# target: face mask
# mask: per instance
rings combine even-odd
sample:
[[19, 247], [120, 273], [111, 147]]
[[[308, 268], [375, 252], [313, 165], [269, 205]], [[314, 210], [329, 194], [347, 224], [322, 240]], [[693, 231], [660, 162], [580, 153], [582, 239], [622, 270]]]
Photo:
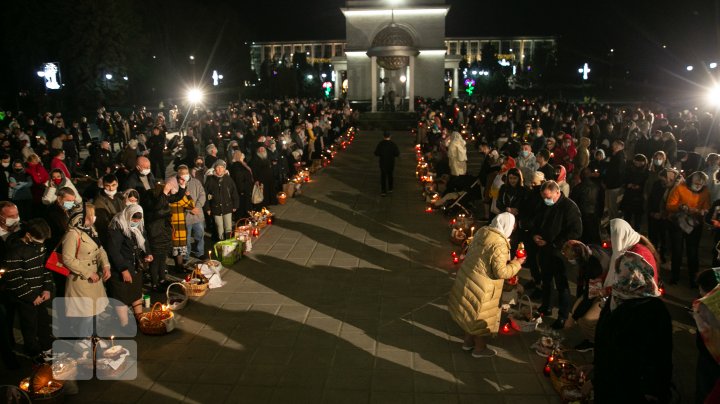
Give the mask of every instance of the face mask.
[[654, 165], [658, 166], [662, 166], [664, 162], [664, 160], [660, 159], [654, 159], [653, 161]]
[[10, 163], [2, 163], [2, 167], [5, 168], [9, 167], [10, 165]]
[[39, 240], [32, 238], [34, 237], [29, 237], [29, 241], [32, 243], [36, 244], [41, 245], [44, 243], [44, 240]]
[[19, 173], [23, 172], [23, 168], [15, 168], [14, 171], [18, 173]]
[[575, 259], [568, 259], [567, 262], [573, 265], [575, 265], [577, 262], [577, 260]]
[[144, 170], [140, 170], [140, 174], [144, 176], [148, 176], [146, 175], [150, 174], [151, 170], [149, 169], [142, 169]]
[[528, 157], [529, 155], [529, 151], [523, 150], [521, 152], [522, 157]]
[[137, 202], [133, 202], [129, 201], [127, 203], [126, 201], [126, 206], [138, 205], [137, 204]]
[[66, 201], [62, 203], [65, 210], [69, 210], [73, 208], [75, 206], [75, 202], [73, 201]]
[[140, 224], [140, 222], [130, 221], [130, 226], [133, 228], [138, 228]]
[[52, 180], [54, 184], [59, 185], [62, 183], [62, 178], [53, 178]]
[[5, 225], [8, 227], [12, 227], [19, 223], [20, 222], [20, 218], [19, 217], [17, 218], [9, 218], [5, 219]]
[[544, 203], [548, 206], [553, 206], [555, 203], [552, 198], [544, 198]]
[[62, 161], [63, 160], [66, 158], [63, 156], [58, 156], [57, 158]]
[[96, 221], [97, 217], [93, 217], [91, 223], [94, 225]]
[[117, 192], [117, 190], [105, 190], [106, 195], [110, 196], [111, 197], [115, 196]]
[[693, 184], [692, 183], [691, 188], [694, 192], [699, 192], [703, 187], [704, 186], [700, 185]]
[[181, 177], [185, 182], [186, 180], [186, 182], [190, 180], [190, 175], [188, 174], [184, 174], [186, 175], [182, 175]]

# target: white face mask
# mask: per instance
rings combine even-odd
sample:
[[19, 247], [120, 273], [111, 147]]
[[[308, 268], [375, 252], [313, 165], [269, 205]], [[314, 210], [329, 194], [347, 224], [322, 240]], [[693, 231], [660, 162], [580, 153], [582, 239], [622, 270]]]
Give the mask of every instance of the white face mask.
[[4, 168], [6, 168], [10, 166], [10, 163], [9, 162], [5, 163], [3, 161], [2, 166]]
[[127, 206], [137, 205], [137, 202], [127, 201], [126, 203], [126, 207]]
[[144, 176], [148, 176], [146, 175], [150, 174], [151, 170], [149, 169], [142, 169], [141, 171], [140, 169], [140, 174]]
[[190, 175], [188, 174], [184, 174], [186, 175], [182, 175], [181, 177], [185, 182], [186, 180], [186, 182], [190, 180]]
[[20, 218], [19, 217], [17, 218], [6, 218], [5, 221], [5, 225], [10, 228], [14, 226], [20, 222]]
[[91, 223], [94, 225], [96, 221], [97, 217], [95, 215], [92, 219]]
[[108, 196], [113, 197], [116, 195], [117, 191], [117, 189], [113, 190], [107, 190], [106, 188], [105, 192]]

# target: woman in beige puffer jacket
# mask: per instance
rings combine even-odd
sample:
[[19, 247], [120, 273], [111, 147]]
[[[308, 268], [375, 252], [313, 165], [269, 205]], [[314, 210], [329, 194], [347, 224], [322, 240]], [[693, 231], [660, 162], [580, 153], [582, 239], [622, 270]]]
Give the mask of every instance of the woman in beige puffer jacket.
[[510, 245], [508, 239], [514, 228], [515, 219], [512, 214], [505, 212], [495, 217], [489, 226], [483, 227], [476, 233], [463, 263], [459, 270], [451, 292], [448, 305], [451, 316], [465, 332], [463, 350], [472, 350], [473, 357], [490, 357], [497, 353], [487, 347], [486, 337], [498, 332], [500, 316], [499, 304], [504, 281], [516, 275], [525, 259], [510, 260]]

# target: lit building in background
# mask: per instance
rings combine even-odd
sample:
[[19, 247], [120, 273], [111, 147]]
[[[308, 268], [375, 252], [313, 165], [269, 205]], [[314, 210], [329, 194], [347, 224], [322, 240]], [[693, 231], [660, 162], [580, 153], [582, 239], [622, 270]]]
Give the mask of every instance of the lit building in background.
[[[377, 109], [377, 102], [386, 102], [388, 96], [403, 101], [418, 97], [441, 98], [448, 90], [456, 98], [460, 91], [459, 65], [463, 60], [469, 65], [482, 61], [483, 50], [488, 44], [493, 46], [497, 62], [506, 67], [511, 66], [513, 72], [524, 71], [531, 67], [535, 50], [540, 46], [555, 53], [558, 39], [552, 36], [484, 37], [445, 37], [445, 20], [450, 7], [442, 0], [402, 1], [374, 0], [348, 0], [342, 11], [346, 20], [346, 39], [312, 41], [254, 42], [251, 46], [251, 67], [259, 76], [263, 62], [290, 66], [295, 54], [304, 53], [310, 65], [331, 65], [335, 76], [334, 91], [338, 99], [347, 88], [347, 98], [352, 101], [370, 101], [373, 112]], [[416, 74], [423, 79], [415, 81]], [[413, 109], [410, 102], [407, 109]]]

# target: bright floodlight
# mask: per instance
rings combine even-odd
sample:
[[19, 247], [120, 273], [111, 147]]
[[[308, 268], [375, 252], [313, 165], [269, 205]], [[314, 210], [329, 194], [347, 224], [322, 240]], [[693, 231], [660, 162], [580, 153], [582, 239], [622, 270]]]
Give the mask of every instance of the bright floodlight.
[[312, 80], [313, 79], [313, 75], [312, 74], [308, 74], [307, 77], [308, 80]]
[[192, 55], [190, 55], [189, 58], [190, 60], [194, 60], [196, 58]]
[[400, 76], [400, 82], [404, 84], [406, 82], [407, 78], [405, 75], [401, 75], [403, 76]]
[[400, 0], [387, 0], [387, 3], [392, 6], [398, 5], [402, 3], [404, 1]]
[[111, 80], [113, 77], [113, 75], [109, 73], [108, 72], [105, 76], [105, 77], [107, 80]]
[[720, 86], [718, 84], [708, 91], [707, 95], [707, 99], [709, 103], [717, 107], [720, 107]]
[[189, 102], [194, 104], [202, 102], [204, 96], [201, 90], [199, 89], [190, 89], [187, 93], [187, 97], [189, 101]]
[[691, 65], [688, 65], [686, 68], [687, 71], [691, 71], [695, 68]]
[[36, 74], [37, 72], [37, 76], [43, 78], [41, 77], [45, 77], [45, 72], [43, 71], [37, 71]]
[[718, 64], [719, 63], [713, 62], [709, 64], [709, 68], [712, 69], [713, 69], [717, 68]]
[[123, 76], [123, 80], [128, 81], [128, 76]]

